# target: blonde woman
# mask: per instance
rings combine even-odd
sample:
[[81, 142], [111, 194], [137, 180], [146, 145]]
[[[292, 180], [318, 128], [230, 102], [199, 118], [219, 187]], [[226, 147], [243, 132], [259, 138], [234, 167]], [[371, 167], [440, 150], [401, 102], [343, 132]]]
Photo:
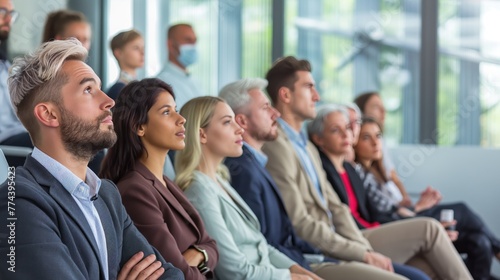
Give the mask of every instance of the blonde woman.
[[228, 175], [227, 169], [221, 165], [225, 157], [236, 157], [242, 154], [242, 137], [243, 129], [234, 121], [234, 114], [230, 107], [220, 98], [211, 96], [205, 96], [193, 99], [184, 105], [180, 113], [186, 120], [186, 148], [177, 153], [175, 165], [177, 172], [176, 182], [184, 190], [187, 197], [195, 207], [204, 221], [208, 232], [217, 242], [220, 256], [218, 265], [215, 269], [216, 278], [221, 279], [318, 279], [320, 278], [300, 266], [283, 254], [268, 244], [265, 238], [260, 231], [259, 221], [249, 207], [227, 181]]

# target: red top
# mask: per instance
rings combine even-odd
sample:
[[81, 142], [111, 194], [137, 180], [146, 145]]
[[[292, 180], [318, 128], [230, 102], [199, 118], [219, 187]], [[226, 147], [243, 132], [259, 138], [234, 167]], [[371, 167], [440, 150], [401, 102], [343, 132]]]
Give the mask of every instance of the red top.
[[380, 225], [378, 222], [369, 222], [362, 218], [358, 210], [358, 202], [350, 181], [348, 174], [344, 171], [345, 172], [340, 173], [340, 176], [345, 188], [347, 194], [348, 200], [348, 205], [353, 216], [363, 227], [368, 228], [372, 228], [376, 227]]

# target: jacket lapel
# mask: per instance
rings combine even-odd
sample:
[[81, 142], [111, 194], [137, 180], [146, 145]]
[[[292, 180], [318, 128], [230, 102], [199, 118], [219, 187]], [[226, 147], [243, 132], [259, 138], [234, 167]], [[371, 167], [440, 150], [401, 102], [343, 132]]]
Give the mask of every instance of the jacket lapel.
[[244, 156], [248, 157], [248, 161], [258, 170], [261, 172], [257, 175], [261, 175], [268, 181], [269, 185], [274, 192], [278, 198], [281, 204], [281, 206], [284, 210], [284, 203], [282, 199], [281, 194], [274, 181], [269, 173], [265, 168], [265, 167], [261, 166], [257, 160], [250, 151], [249, 149], [244, 146], [243, 147], [243, 156]]
[[[99, 266], [102, 266], [102, 261], [101, 263], [98, 247], [91, 229], [83, 213], [69, 192], [64, 188], [60, 182], [56, 179], [36, 160], [30, 156], [28, 156], [24, 167], [32, 174], [34, 178], [43, 189], [47, 190], [48, 194], [52, 197], [82, 231], [88, 242], [89, 242], [96, 257], [99, 261]], [[100, 267], [101, 278], [104, 270]]]
[[[232, 187], [227, 184], [227, 183], [223, 182], [221, 184], [226, 191], [230, 197], [231, 198], [227, 198], [226, 194], [221, 196], [225, 201], [233, 206], [240, 214], [246, 220], [247, 220], [260, 231], [260, 224], [257, 218], [249, 207], [242, 199]], [[232, 199], [232, 201], [228, 200], [229, 199]]]
[[[328, 211], [325, 204], [324, 204], [316, 190], [312, 181], [309, 177], [306, 170], [303, 165], [294, 147], [292, 142], [288, 137], [282, 127], [279, 124], [279, 129], [278, 131], [280, 135], [284, 139], [287, 146], [287, 151], [293, 151], [294, 157], [296, 161], [296, 163], [299, 167], [300, 168], [302, 173], [305, 174], [305, 179], [307, 180], [308, 184], [308, 190], [316, 202], [320, 207], [326, 211]], [[322, 182], [320, 180], [320, 188], [323, 193], [323, 195], [326, 200], [326, 197], [323, 190]], [[306, 149], [307, 153], [312, 160], [309, 150]], [[317, 167], [314, 164], [315, 168]]]
[[[168, 188], [176, 187], [172, 185], [166, 186], [155, 177], [142, 163], [138, 162], [135, 166], [135, 170], [145, 178], [152, 181], [154, 187], [171, 207], [173, 209], [187, 221], [196, 232], [198, 229], [187, 212], [175, 197], [173, 193], [169, 192]], [[172, 184], [169, 179], [164, 176], [164, 178], [167, 184]]]
[[[111, 269], [115, 267], [115, 265], [119, 265], [119, 260], [117, 260], [117, 256], [120, 254], [117, 250], [118, 242], [114, 226], [113, 220], [109, 211], [108, 207], [103, 199], [98, 199], [94, 201], [94, 205], [98, 213], [102, 224], [106, 239], [106, 243], [108, 260], [108, 265]], [[108, 187], [107, 181], [103, 180], [102, 182], [101, 189]]]
[[358, 174], [354, 168], [353, 166], [348, 163], [344, 162], [344, 167], [350, 179], [351, 183], [351, 185], [358, 201], [358, 209], [363, 217], [370, 217], [370, 213], [366, 207], [366, 195], [365, 191], [363, 187], [363, 184]]
[[349, 202], [345, 187], [341, 179], [339, 174], [335, 168], [332, 162], [327, 157], [327, 156], [320, 152], [320, 155], [326, 164], [324, 165], [326, 168], [326, 172], [333, 180], [333, 188], [334, 186], [336, 192], [341, 199], [341, 201], [344, 201]]
[[[318, 194], [314, 190], [316, 200], [317, 200], [324, 210], [329, 211], [327, 208], [328, 199], [324, 188], [326, 187], [325, 181], [321, 179], [323, 178], [320, 174], [323, 170], [321, 164], [317, 162], [316, 158], [314, 156], [313, 158], [313, 153], [311, 152], [311, 148], [312, 144], [308, 141], [306, 148], [306, 151], [312, 163], [317, 175], [320, 187], [320, 189], [325, 200], [325, 204], [320, 198]], [[314, 188], [312, 181], [308, 178], [312, 187]]]

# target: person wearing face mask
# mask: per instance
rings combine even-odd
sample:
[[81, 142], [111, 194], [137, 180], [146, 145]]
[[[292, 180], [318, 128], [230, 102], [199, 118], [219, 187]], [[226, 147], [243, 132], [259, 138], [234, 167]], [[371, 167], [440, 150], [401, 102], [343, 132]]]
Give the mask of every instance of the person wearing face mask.
[[168, 59], [166, 64], [156, 77], [171, 85], [176, 94], [176, 101], [178, 110], [189, 100], [196, 97], [205, 95], [200, 88], [198, 84], [191, 76], [187, 69], [191, 65], [197, 62], [198, 56], [196, 45], [197, 37], [191, 25], [183, 23], [170, 26], [167, 35]]

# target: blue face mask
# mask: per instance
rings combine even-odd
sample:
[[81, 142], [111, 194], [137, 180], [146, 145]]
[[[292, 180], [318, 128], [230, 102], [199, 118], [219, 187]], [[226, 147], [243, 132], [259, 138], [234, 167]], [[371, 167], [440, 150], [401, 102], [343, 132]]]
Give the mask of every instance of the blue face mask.
[[198, 58], [198, 55], [195, 44], [184, 44], [179, 47], [180, 54], [177, 58], [180, 63], [185, 67], [187, 67], [192, 64], [196, 62]]

